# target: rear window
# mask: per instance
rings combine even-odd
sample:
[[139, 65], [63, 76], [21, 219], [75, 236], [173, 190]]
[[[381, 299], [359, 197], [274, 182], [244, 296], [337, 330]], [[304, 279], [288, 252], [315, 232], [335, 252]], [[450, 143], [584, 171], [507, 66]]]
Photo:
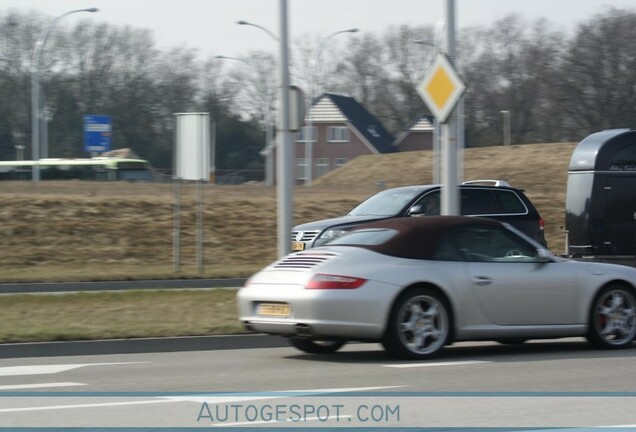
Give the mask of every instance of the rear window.
[[469, 189], [461, 191], [461, 210], [463, 215], [485, 215], [496, 214], [498, 213], [494, 197], [490, 189]]
[[525, 205], [518, 196], [518, 195], [511, 191], [497, 191], [496, 195], [500, 203], [502, 210], [503, 214], [523, 214], [527, 213], [527, 209]]

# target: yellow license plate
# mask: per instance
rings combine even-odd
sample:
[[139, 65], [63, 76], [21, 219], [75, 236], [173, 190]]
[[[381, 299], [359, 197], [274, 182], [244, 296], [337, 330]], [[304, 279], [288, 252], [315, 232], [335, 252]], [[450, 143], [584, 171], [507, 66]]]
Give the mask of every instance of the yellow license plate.
[[305, 243], [301, 242], [292, 242], [292, 251], [303, 251], [305, 248]]
[[290, 309], [289, 304], [281, 303], [261, 303], [257, 305], [257, 315], [261, 316], [274, 317], [288, 317], [290, 313]]

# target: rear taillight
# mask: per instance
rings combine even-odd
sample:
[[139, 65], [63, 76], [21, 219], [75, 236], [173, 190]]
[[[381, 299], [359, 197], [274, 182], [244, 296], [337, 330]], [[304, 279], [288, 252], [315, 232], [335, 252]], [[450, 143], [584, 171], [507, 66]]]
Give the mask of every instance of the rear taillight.
[[542, 217], [539, 217], [539, 227], [541, 231], [544, 231], [544, 221]]
[[344, 276], [339, 275], [317, 274], [312, 277], [305, 289], [355, 289], [360, 287], [367, 281], [366, 279]]

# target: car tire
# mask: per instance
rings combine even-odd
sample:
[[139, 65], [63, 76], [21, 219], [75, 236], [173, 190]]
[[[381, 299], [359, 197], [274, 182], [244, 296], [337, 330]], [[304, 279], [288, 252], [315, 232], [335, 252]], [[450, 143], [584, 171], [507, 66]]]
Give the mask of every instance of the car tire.
[[393, 356], [404, 359], [414, 359], [419, 360], [432, 358], [438, 354], [451, 339], [451, 312], [446, 299], [436, 292], [425, 288], [409, 289], [397, 298], [391, 311], [384, 337], [382, 343], [386, 351]]
[[636, 299], [632, 290], [620, 284], [611, 284], [599, 292], [595, 298], [591, 308], [588, 327], [587, 340], [596, 347], [607, 349], [617, 349], [627, 347], [636, 338]]
[[289, 341], [292, 346], [303, 352], [314, 354], [325, 354], [334, 353], [347, 343], [345, 341], [331, 340], [307, 339], [306, 338], [290, 337]]

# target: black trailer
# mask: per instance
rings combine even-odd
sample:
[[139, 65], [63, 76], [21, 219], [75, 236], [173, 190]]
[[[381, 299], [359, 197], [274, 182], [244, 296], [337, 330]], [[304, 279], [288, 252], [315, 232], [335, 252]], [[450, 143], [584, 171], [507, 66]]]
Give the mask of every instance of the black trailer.
[[568, 255], [575, 257], [595, 257], [605, 261], [621, 262], [636, 257], [636, 129], [613, 129], [592, 134], [579, 143], [572, 154], [568, 172], [566, 203], [566, 222]]

